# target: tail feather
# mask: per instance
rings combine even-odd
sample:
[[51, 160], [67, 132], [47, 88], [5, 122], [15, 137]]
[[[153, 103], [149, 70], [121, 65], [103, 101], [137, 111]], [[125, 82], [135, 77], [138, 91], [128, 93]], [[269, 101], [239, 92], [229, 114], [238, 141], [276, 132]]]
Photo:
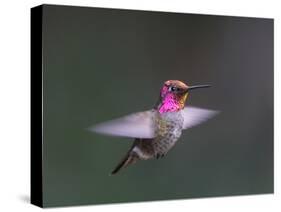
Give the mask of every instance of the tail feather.
[[139, 158], [135, 155], [131, 154], [127, 154], [124, 158], [122, 161], [121, 159], [121, 161], [111, 173], [111, 175], [113, 175], [120, 171], [121, 169], [126, 167], [131, 164], [135, 163], [138, 159]]

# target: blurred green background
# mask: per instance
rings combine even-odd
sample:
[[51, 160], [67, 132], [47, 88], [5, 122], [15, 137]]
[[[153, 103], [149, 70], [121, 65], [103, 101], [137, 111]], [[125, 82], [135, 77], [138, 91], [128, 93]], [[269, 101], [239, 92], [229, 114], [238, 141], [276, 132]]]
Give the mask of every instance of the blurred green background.
[[[43, 12], [43, 118], [43, 194], [44, 206], [57, 206], [158, 200], [266, 193], [273, 193], [273, 19], [264, 19], [167, 13], [45, 5]], [[179, 79], [190, 85], [210, 83], [213, 88], [195, 91], [190, 95], [187, 104], [222, 111], [219, 115], [208, 122], [184, 132], [180, 140], [164, 159], [156, 160], [142, 161], [123, 170], [116, 176], [108, 175], [131, 146], [133, 139], [102, 136], [90, 132], [85, 129], [95, 124], [131, 113], [152, 108], [158, 99], [160, 86], [168, 79]]]

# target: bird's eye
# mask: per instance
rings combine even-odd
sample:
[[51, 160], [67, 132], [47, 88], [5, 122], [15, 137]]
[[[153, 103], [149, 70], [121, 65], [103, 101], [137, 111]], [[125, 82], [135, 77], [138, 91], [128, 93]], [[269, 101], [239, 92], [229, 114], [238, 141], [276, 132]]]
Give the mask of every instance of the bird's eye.
[[170, 91], [178, 91], [179, 89], [177, 87], [171, 86], [170, 89]]

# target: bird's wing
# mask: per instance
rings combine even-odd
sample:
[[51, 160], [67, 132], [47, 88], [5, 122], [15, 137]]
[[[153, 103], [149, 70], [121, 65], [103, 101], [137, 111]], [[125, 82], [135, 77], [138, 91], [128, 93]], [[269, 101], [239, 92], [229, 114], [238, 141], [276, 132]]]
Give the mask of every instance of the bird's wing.
[[218, 111], [206, 109], [194, 107], [188, 106], [183, 109], [184, 122], [183, 129], [187, 129], [193, 127], [202, 123], [213, 117], [219, 113]]
[[143, 111], [145, 112], [140, 112], [132, 114], [116, 119], [101, 123], [93, 126], [89, 128], [89, 130], [93, 131], [97, 133], [115, 136], [125, 137], [138, 138], [153, 138], [154, 136], [153, 123], [154, 111]]

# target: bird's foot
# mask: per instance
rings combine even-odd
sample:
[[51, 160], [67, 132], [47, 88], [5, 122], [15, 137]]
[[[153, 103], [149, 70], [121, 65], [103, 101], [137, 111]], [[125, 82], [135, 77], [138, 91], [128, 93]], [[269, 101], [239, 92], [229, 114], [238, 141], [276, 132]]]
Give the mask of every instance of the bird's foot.
[[157, 153], [155, 157], [157, 158], [155, 159], [163, 158], [165, 155], [165, 153]]

